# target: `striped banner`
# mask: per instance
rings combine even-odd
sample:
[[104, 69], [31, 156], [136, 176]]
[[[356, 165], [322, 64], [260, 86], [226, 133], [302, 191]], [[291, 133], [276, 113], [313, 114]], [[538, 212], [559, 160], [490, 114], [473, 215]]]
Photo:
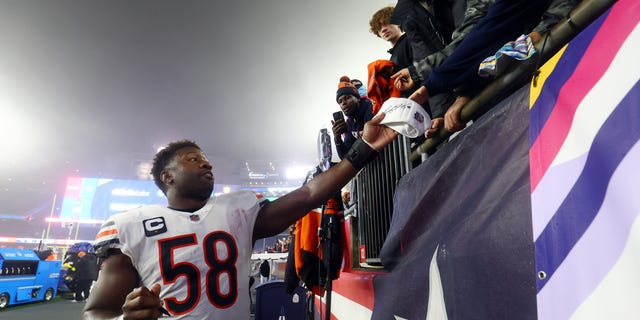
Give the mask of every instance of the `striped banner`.
[[636, 0], [620, 0], [605, 14], [580, 34], [543, 68], [544, 81], [540, 88], [532, 88], [529, 137], [533, 236], [535, 243], [538, 319], [628, 319], [637, 317], [640, 298], [640, 166], [640, 3]]

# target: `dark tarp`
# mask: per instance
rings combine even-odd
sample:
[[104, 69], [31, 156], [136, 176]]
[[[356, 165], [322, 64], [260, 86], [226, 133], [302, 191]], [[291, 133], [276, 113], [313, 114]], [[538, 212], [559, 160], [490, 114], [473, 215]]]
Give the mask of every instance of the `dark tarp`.
[[[454, 139], [444, 145], [427, 161], [405, 175], [399, 183], [394, 198], [394, 211], [390, 230], [381, 252], [382, 262], [390, 272], [374, 278], [375, 304], [372, 319], [394, 319], [393, 315], [408, 319], [426, 319], [430, 288], [430, 264], [437, 247], [437, 265], [439, 273], [433, 272], [432, 279], [441, 279], [442, 295], [433, 294], [431, 305], [446, 305], [447, 319], [536, 319], [536, 299], [533, 243], [532, 239], [528, 149], [528, 121], [529, 89], [527, 85], [500, 103]], [[435, 280], [430, 289], [438, 292]]]

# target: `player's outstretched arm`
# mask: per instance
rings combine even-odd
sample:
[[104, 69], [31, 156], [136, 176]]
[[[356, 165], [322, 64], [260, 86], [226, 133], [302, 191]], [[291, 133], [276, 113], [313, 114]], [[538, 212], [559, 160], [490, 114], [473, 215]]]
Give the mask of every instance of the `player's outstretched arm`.
[[253, 234], [253, 240], [275, 235], [283, 231], [311, 210], [320, 206], [332, 195], [338, 191], [355, 176], [364, 163], [359, 160], [368, 158], [367, 152], [370, 151], [381, 150], [390, 143], [397, 136], [397, 132], [379, 123], [384, 117], [384, 113], [380, 113], [366, 124], [363, 133], [363, 137], [367, 144], [373, 147], [373, 150], [360, 141], [356, 142], [345, 158], [325, 172], [319, 175], [300, 188], [293, 191], [278, 199], [261, 209], [256, 221]]

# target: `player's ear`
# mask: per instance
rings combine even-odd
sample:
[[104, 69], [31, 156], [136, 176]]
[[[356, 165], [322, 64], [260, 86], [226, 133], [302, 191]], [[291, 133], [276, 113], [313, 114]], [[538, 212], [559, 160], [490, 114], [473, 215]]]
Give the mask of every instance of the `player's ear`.
[[163, 170], [161, 173], [161, 179], [164, 185], [169, 185], [173, 184], [174, 180], [173, 174], [169, 171], [167, 170]]

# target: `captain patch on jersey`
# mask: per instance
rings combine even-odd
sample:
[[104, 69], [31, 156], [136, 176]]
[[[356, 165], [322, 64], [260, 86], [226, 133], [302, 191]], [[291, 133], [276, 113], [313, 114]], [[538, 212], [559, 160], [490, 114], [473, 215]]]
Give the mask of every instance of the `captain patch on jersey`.
[[156, 217], [144, 220], [143, 219], [143, 224], [146, 236], [149, 237], [167, 232], [167, 228], [163, 217]]

